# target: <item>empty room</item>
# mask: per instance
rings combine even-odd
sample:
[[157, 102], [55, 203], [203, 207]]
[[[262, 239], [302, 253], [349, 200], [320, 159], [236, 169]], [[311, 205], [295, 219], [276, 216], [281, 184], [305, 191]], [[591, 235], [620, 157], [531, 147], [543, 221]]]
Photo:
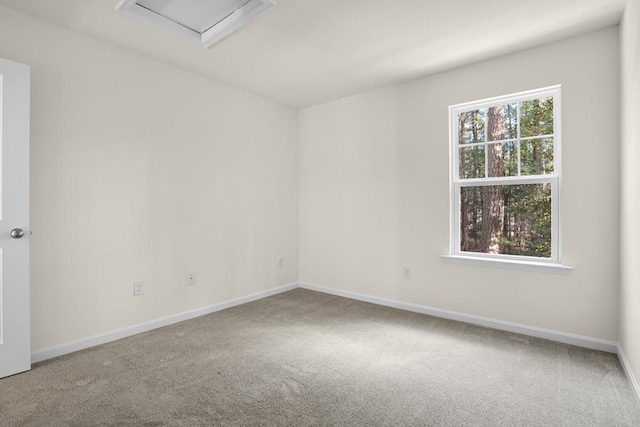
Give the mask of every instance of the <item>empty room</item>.
[[640, 166], [640, 0], [395, 0], [0, 0], [0, 426], [640, 426]]

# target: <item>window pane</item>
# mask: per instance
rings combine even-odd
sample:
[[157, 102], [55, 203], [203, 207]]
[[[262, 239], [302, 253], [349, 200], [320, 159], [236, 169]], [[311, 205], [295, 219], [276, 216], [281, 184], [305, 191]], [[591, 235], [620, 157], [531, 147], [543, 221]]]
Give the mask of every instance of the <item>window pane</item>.
[[517, 138], [517, 104], [509, 104], [505, 105], [505, 124], [506, 128], [505, 139], [513, 139]]
[[551, 184], [545, 183], [496, 186], [479, 186], [461, 187], [460, 192], [460, 251], [494, 254], [503, 254], [551, 258]]
[[553, 174], [554, 170], [554, 149], [553, 138], [545, 138], [543, 139], [528, 140], [521, 142], [521, 175], [538, 175]]
[[521, 102], [520, 107], [521, 138], [527, 137], [553, 134], [553, 97], [547, 98]]
[[471, 147], [461, 147], [459, 150], [459, 178], [463, 179], [468, 178], [485, 178], [485, 146], [473, 146]]
[[488, 176], [491, 177], [518, 176], [518, 166], [517, 141], [509, 141], [504, 143], [492, 143], [487, 145], [488, 153]]
[[487, 110], [487, 132], [489, 141], [499, 141], [517, 138], [517, 104], [507, 104], [499, 106], [492, 107]]
[[486, 141], [485, 125], [486, 109], [477, 110], [460, 113], [458, 116], [458, 122], [459, 144], [478, 143]]

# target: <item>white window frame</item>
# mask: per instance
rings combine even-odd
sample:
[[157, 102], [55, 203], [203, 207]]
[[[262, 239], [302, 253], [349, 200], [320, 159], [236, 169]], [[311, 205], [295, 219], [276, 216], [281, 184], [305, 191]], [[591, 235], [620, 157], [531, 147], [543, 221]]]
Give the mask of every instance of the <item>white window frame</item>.
[[[549, 271], [572, 269], [561, 264], [561, 199], [562, 155], [561, 85], [548, 87], [449, 106], [450, 138], [450, 189], [451, 193], [450, 220], [450, 253], [442, 258], [447, 262], [481, 265], [497, 265], [509, 268], [530, 268]], [[544, 98], [554, 97], [554, 133], [550, 135], [520, 138], [520, 113], [518, 112], [517, 134], [518, 148], [518, 170], [520, 170], [520, 141], [540, 138], [546, 136], [553, 138], [554, 154], [554, 169], [552, 174], [502, 177], [490, 177], [478, 178], [459, 178], [459, 148], [469, 144], [458, 144], [458, 114], [480, 109]], [[476, 186], [529, 184], [539, 184], [546, 183], [551, 184], [551, 257], [547, 258], [515, 255], [466, 252], [461, 250], [460, 231], [460, 192], [462, 187]], [[489, 142], [485, 137], [485, 142], [477, 145], [488, 146]], [[485, 148], [485, 156], [489, 152]], [[489, 166], [486, 160], [485, 168]]]

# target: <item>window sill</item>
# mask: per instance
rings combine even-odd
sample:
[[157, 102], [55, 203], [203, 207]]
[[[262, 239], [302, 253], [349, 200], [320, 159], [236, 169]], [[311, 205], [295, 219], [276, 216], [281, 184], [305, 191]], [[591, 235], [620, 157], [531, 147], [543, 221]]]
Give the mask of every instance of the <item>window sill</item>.
[[446, 263], [493, 267], [507, 269], [526, 271], [532, 271], [548, 273], [563, 274], [569, 274], [573, 269], [573, 267], [561, 264], [554, 263], [514, 260], [488, 258], [472, 256], [452, 255], [441, 255], [442, 261]]

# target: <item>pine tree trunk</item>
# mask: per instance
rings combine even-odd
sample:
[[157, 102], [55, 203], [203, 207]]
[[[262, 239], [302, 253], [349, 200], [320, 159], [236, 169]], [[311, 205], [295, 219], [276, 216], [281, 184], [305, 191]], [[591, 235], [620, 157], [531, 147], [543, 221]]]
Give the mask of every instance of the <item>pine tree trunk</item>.
[[[499, 186], [485, 186], [483, 190], [482, 234], [483, 252], [496, 254], [500, 252], [500, 240], [502, 229], [503, 220], [504, 204], [501, 190]], [[503, 140], [505, 137], [505, 119], [504, 106], [490, 108], [488, 114], [487, 136], [489, 141]], [[504, 176], [504, 146], [501, 142], [497, 144], [487, 144], [487, 165], [488, 177], [495, 177]]]

